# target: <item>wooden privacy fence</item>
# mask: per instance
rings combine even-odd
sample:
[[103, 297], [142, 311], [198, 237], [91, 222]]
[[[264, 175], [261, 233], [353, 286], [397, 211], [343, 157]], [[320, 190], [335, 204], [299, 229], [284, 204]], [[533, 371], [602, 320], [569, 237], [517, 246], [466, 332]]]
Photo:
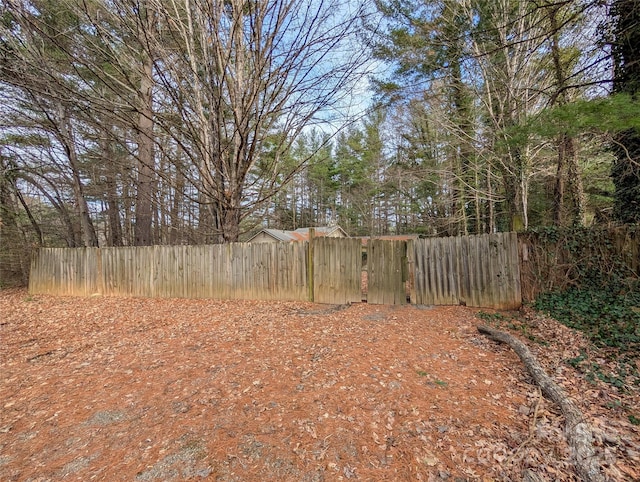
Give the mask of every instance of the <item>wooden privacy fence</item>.
[[[99, 248], [41, 248], [32, 259], [29, 289], [31, 293], [89, 296], [95, 294], [152, 297], [282, 300], [309, 300], [322, 303], [343, 304], [362, 300], [362, 243], [360, 239], [316, 238], [308, 242], [284, 243], [233, 243], [224, 245]], [[451, 238], [422, 239], [409, 241], [370, 240], [367, 254], [368, 286], [366, 298], [369, 303], [382, 304], [465, 304], [469, 306], [509, 309], [520, 306], [520, 277], [516, 234], [511, 233]]]
[[30, 292], [35, 293], [88, 296], [94, 294], [151, 297], [169, 297], [235, 299], [308, 300], [306, 260], [307, 254], [306, 243], [241, 244], [232, 243], [223, 245], [185, 246], [123, 247], [115, 248], [42, 248], [33, 259], [29, 286]]

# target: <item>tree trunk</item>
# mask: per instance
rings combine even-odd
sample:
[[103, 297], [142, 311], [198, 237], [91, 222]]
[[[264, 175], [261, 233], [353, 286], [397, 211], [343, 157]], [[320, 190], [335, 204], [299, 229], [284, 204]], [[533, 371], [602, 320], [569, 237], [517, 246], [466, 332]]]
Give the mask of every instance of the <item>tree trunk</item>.
[[523, 190], [522, 180], [523, 170], [523, 164], [521, 150], [518, 148], [511, 149], [508, 155], [512, 162], [504, 162], [502, 166], [510, 166], [510, 169], [502, 168], [502, 175], [505, 194], [505, 201], [507, 205], [507, 211], [510, 231], [522, 231], [527, 228], [524, 210], [523, 199], [526, 194]]
[[223, 242], [227, 243], [232, 242], [236, 242], [239, 240], [240, 230], [240, 208], [226, 208], [223, 214]]
[[[459, 144], [454, 146], [457, 154], [455, 178], [455, 199], [456, 211], [455, 216], [458, 220], [459, 226], [457, 235], [469, 235], [468, 211], [475, 213], [476, 207], [475, 199], [467, 194], [469, 187], [474, 185], [474, 175], [472, 168], [473, 149], [468, 140], [474, 138], [473, 125], [470, 119], [470, 104], [466, 86], [462, 80], [461, 55], [457, 40], [453, 50], [453, 56], [451, 63], [453, 82], [452, 91], [453, 89], [454, 122], [458, 130]], [[473, 219], [473, 228], [477, 230], [478, 219]]]
[[118, 200], [116, 179], [114, 174], [109, 167], [106, 177], [106, 199], [107, 203], [108, 233], [107, 242], [109, 246], [123, 246], [123, 236], [120, 215], [120, 208]]
[[218, 203], [210, 199], [205, 193], [201, 192], [199, 193], [198, 216], [198, 242], [204, 244], [211, 244], [224, 242], [220, 234], [220, 211], [217, 207]]
[[218, 233], [218, 242], [223, 243], [237, 242], [239, 239], [240, 231], [241, 211], [240, 207], [241, 205], [239, 193], [226, 193], [224, 200], [221, 204], [216, 203], [215, 206], [216, 207], [214, 216], [216, 224], [215, 228]]
[[123, 238], [120, 209], [120, 205], [117, 190], [117, 161], [110, 142], [107, 139], [106, 142], [101, 142], [104, 155], [105, 195], [108, 224], [107, 235], [107, 246], [123, 246]]
[[567, 142], [565, 148], [566, 157], [568, 170], [567, 175], [567, 183], [569, 190], [571, 219], [573, 226], [582, 226], [584, 222], [585, 207], [584, 192], [582, 177], [579, 166], [577, 152], [575, 145], [575, 139], [567, 135]]
[[65, 151], [71, 171], [72, 179], [72, 187], [80, 221], [81, 233], [82, 239], [84, 246], [93, 247], [98, 247], [98, 241], [94, 227], [90, 215], [88, 204], [84, 195], [84, 189], [79, 170], [79, 163], [73, 134], [73, 130], [71, 120], [64, 106], [58, 102], [58, 119], [56, 133]]
[[487, 229], [486, 233], [490, 234], [496, 232], [495, 206], [495, 202], [493, 198], [492, 166], [489, 164], [487, 168], [487, 200], [486, 205]]
[[[135, 212], [135, 227], [134, 231], [135, 245], [140, 246], [147, 246], [153, 244], [152, 230], [153, 210], [154, 168], [153, 111], [153, 58], [144, 48], [141, 53], [142, 59], [139, 96], [140, 106], [138, 125], [138, 170]], [[142, 23], [146, 26], [148, 36], [154, 30], [154, 16], [150, 13], [147, 5], [142, 5], [140, 14]]]
[[564, 216], [563, 212], [564, 200], [565, 174], [565, 145], [563, 141], [567, 136], [562, 134], [559, 141], [557, 143], [557, 162], [555, 184], [554, 188], [553, 221], [555, 225], [560, 226], [564, 224]]
[[37, 241], [37, 246], [39, 247], [43, 246], [44, 242], [43, 234], [39, 224], [33, 215], [30, 208], [28, 204], [25, 200], [22, 194], [14, 184], [14, 191], [16, 196], [24, 210], [36, 235]]
[[5, 168], [0, 163], [0, 166], [5, 172], [0, 173], [0, 288], [8, 286], [21, 285], [26, 278], [21, 260], [22, 255], [20, 248], [25, 248], [24, 238], [18, 225], [16, 217], [16, 208], [12, 193], [13, 187]]
[[180, 216], [181, 209], [184, 204], [184, 199], [185, 179], [182, 170], [180, 154], [179, 152], [176, 161], [176, 171], [173, 188], [174, 190], [173, 201], [171, 206], [169, 216], [170, 216], [169, 237], [168, 235], [169, 245], [183, 244], [185, 237], [182, 220]]
[[[584, 221], [584, 196], [581, 175], [578, 164], [577, 153], [574, 137], [565, 132], [558, 137], [557, 144], [557, 161], [556, 178], [554, 192], [553, 220], [555, 225], [564, 225], [566, 221], [565, 211], [569, 211], [568, 216], [574, 225], [582, 225]], [[561, 5], [551, 5], [549, 9], [549, 18], [551, 33], [551, 55], [553, 60], [556, 91], [551, 100], [552, 105], [557, 102], [562, 105], [568, 102], [567, 95], [567, 80], [562, 62], [559, 41], [560, 30], [557, 17]], [[569, 186], [570, 206], [566, 206], [565, 185]]]

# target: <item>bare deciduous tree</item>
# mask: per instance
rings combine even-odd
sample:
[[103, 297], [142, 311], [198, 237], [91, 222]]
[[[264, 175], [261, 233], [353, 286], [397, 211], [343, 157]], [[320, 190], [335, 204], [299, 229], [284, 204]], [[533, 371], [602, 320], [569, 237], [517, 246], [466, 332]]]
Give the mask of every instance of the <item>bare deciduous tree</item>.
[[162, 30], [153, 49], [156, 53], [156, 76], [166, 102], [171, 103], [180, 119], [158, 117], [162, 129], [184, 142], [197, 178], [190, 180], [200, 188], [200, 209], [208, 211], [213, 226], [207, 227], [218, 241], [236, 241], [240, 233], [240, 221], [257, 206], [274, 195], [282, 178], [282, 155], [304, 128], [329, 115], [348, 94], [348, 88], [364, 74], [366, 54], [355, 47], [355, 31], [358, 25], [358, 12], [348, 12], [354, 3], [338, 0], [172, 0], [154, 5]]

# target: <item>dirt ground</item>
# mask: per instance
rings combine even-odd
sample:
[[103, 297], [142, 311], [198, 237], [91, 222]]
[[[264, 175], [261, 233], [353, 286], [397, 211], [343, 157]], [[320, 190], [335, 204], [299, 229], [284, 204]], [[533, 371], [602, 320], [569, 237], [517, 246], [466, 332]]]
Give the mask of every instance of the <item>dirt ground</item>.
[[[23, 290], [0, 290], [0, 481], [108, 480], [330, 481], [337, 480], [394, 481], [520, 480], [528, 467], [545, 480], [577, 480], [571, 466], [559, 410], [539, 394], [516, 355], [506, 346], [497, 345], [477, 333], [478, 310], [464, 307], [384, 306], [357, 304], [345, 307], [293, 302], [174, 300], [30, 296]], [[608, 385], [587, 382], [563, 360], [575, 355], [562, 340], [578, 336], [551, 320], [535, 321], [551, 340], [546, 344], [528, 342], [545, 367], [589, 415], [595, 431], [597, 447], [609, 480], [637, 480], [640, 473], [639, 428], [626, 421], [623, 407], [629, 400]]]

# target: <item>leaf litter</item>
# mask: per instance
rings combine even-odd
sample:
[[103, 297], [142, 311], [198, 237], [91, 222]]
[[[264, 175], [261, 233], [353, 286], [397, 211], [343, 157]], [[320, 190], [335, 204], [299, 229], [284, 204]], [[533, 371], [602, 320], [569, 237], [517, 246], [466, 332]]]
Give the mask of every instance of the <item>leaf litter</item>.
[[[310, 303], [118, 298], [29, 297], [24, 290], [0, 290], [0, 374], [0, 480], [217, 480], [221, 481], [444, 480], [520, 480], [528, 468], [545, 480], [576, 480], [563, 433], [563, 420], [558, 410], [540, 395], [515, 354], [477, 334], [476, 310], [465, 307], [380, 306], [363, 304], [335, 307]], [[640, 469], [638, 431], [611, 402], [638, 395], [633, 389], [622, 394], [610, 386], [591, 382], [563, 361], [584, 342], [574, 332], [547, 318], [536, 321], [538, 339], [548, 337], [548, 345], [535, 345], [536, 353], [547, 370], [582, 407], [596, 431], [596, 442], [606, 461], [605, 473], [613, 480], [636, 480]]]

